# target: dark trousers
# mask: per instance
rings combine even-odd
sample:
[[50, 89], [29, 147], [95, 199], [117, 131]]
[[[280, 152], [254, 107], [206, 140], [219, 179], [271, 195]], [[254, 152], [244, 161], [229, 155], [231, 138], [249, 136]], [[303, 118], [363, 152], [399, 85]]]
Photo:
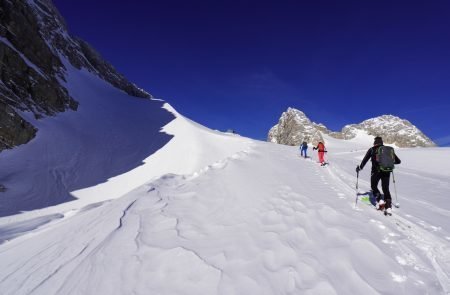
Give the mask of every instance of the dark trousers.
[[307, 148], [303, 148], [302, 146], [301, 151], [301, 156], [304, 156], [306, 159], [307, 155]]
[[385, 208], [391, 208], [392, 198], [391, 200], [391, 195], [389, 190], [390, 178], [390, 172], [374, 171], [372, 171], [371, 178], [371, 188], [378, 202], [380, 199], [380, 192], [378, 189], [378, 184], [381, 179], [382, 186], [382, 190], [384, 194]]

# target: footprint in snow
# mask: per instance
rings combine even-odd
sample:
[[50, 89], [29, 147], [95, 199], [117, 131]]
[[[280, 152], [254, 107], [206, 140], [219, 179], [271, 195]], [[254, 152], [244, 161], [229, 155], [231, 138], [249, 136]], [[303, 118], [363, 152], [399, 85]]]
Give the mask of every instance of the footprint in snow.
[[371, 218], [370, 222], [374, 223], [381, 229], [385, 229], [386, 227], [379, 221], [372, 219]]
[[407, 277], [403, 275], [395, 274], [394, 272], [390, 272], [390, 276], [391, 275], [393, 281], [398, 282], [405, 282], [407, 279]]
[[291, 266], [288, 271], [287, 289], [287, 292], [293, 292], [295, 289], [295, 276], [296, 272]]
[[417, 260], [415, 256], [411, 253], [407, 253], [400, 256], [395, 256], [397, 263], [403, 266], [408, 266], [412, 267], [417, 271], [429, 272], [430, 270], [425, 267], [422, 266], [417, 264]]
[[340, 192], [338, 192], [337, 195], [339, 198], [340, 199], [345, 199], [345, 194]]
[[386, 237], [381, 241], [386, 244], [391, 244], [391, 245], [396, 243], [396, 242], [389, 239], [389, 237]]

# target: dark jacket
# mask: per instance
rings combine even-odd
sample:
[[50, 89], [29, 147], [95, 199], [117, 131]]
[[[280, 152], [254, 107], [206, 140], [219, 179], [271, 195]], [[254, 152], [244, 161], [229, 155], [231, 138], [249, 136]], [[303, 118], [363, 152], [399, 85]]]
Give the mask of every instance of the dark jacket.
[[303, 142], [300, 147], [302, 148], [300, 149], [307, 149], [308, 147], [308, 146], [307, 142]]
[[[379, 165], [377, 161], [376, 160], [376, 156], [375, 149], [383, 145], [375, 145], [368, 150], [360, 165], [360, 169], [363, 169], [364, 165], [365, 166], [369, 159], [371, 159], [372, 163], [372, 167], [371, 171], [374, 172], [378, 172], [379, 170]], [[394, 152], [395, 159], [394, 164], [399, 164], [402, 162], [401, 161]]]
[[314, 150], [318, 150], [318, 152], [326, 152], [325, 149], [325, 147], [323, 143], [319, 143], [316, 148], [315, 146], [313, 149]]

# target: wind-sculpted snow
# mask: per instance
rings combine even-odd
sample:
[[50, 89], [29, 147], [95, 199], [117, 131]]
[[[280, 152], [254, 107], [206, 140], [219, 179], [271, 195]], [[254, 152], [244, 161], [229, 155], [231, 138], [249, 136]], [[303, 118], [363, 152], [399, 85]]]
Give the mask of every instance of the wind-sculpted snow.
[[24, 221], [14, 223], [10, 225], [0, 226], [0, 244], [23, 234], [29, 232], [57, 219], [63, 218], [65, 216], [62, 214], [52, 214], [50, 215], [37, 217]]
[[[396, 171], [401, 206], [392, 217], [386, 217], [361, 201], [355, 208], [355, 182], [354, 167], [366, 150], [353, 151], [330, 138], [329, 143], [329, 166], [323, 169], [313, 160], [298, 157], [296, 148], [255, 142], [240, 151], [212, 163], [192, 174], [186, 175], [167, 174], [138, 188], [121, 198], [92, 206], [0, 245], [0, 288], [4, 294], [406, 294], [445, 294], [450, 291], [449, 277], [450, 269], [450, 224], [436, 215], [449, 216], [448, 203], [438, 203], [439, 199], [430, 198], [428, 208], [414, 202], [421, 198], [423, 191], [409, 192], [404, 188], [412, 181], [427, 185], [429, 180], [410, 175], [414, 165], [404, 173], [401, 165]], [[360, 175], [360, 192], [368, 190], [368, 176], [366, 168]], [[435, 193], [448, 195], [450, 188], [442, 184]], [[415, 212], [423, 211], [424, 218], [416, 218]], [[410, 150], [399, 150], [400, 158]]]
[[34, 121], [30, 114], [25, 114], [40, 131], [32, 142], [14, 149], [5, 151], [0, 154], [0, 183], [6, 186], [6, 192], [0, 193], [0, 217], [59, 204], [68, 201], [75, 200], [71, 192], [104, 183], [110, 178], [129, 171], [143, 164], [145, 159], [169, 142], [173, 136], [160, 131], [162, 128], [175, 118], [174, 114], [163, 108], [164, 101], [134, 99], [87, 71], [78, 71], [67, 64], [66, 66], [70, 71], [67, 84], [70, 94], [81, 103], [77, 112], [66, 112], [56, 116]]

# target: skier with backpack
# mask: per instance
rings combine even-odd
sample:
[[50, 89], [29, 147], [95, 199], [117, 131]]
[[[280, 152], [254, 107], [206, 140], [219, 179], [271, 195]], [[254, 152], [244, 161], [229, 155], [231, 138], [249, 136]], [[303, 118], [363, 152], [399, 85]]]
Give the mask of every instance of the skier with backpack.
[[[392, 201], [390, 191], [389, 192], [390, 174], [394, 168], [394, 164], [400, 164], [401, 160], [396, 155], [393, 148], [388, 146], [384, 146], [381, 136], [375, 137], [373, 146], [367, 152], [360, 165], [356, 166], [356, 172], [359, 173], [370, 158], [372, 163], [371, 176], [371, 188], [373, 193], [376, 198], [376, 207], [379, 211], [385, 209], [385, 215], [392, 215]], [[381, 179], [382, 188], [384, 195], [384, 200], [381, 199], [381, 195], [377, 185]]]
[[301, 155], [302, 156], [305, 158], [307, 158], [307, 153], [308, 145], [306, 141], [305, 141], [300, 145]]
[[323, 143], [324, 142], [319, 142], [317, 146], [312, 148], [314, 149], [312, 150], [318, 150], [318, 153], [319, 161], [321, 164], [321, 166], [325, 166], [327, 164], [324, 159], [324, 155], [327, 151], [326, 152], [325, 147]]

